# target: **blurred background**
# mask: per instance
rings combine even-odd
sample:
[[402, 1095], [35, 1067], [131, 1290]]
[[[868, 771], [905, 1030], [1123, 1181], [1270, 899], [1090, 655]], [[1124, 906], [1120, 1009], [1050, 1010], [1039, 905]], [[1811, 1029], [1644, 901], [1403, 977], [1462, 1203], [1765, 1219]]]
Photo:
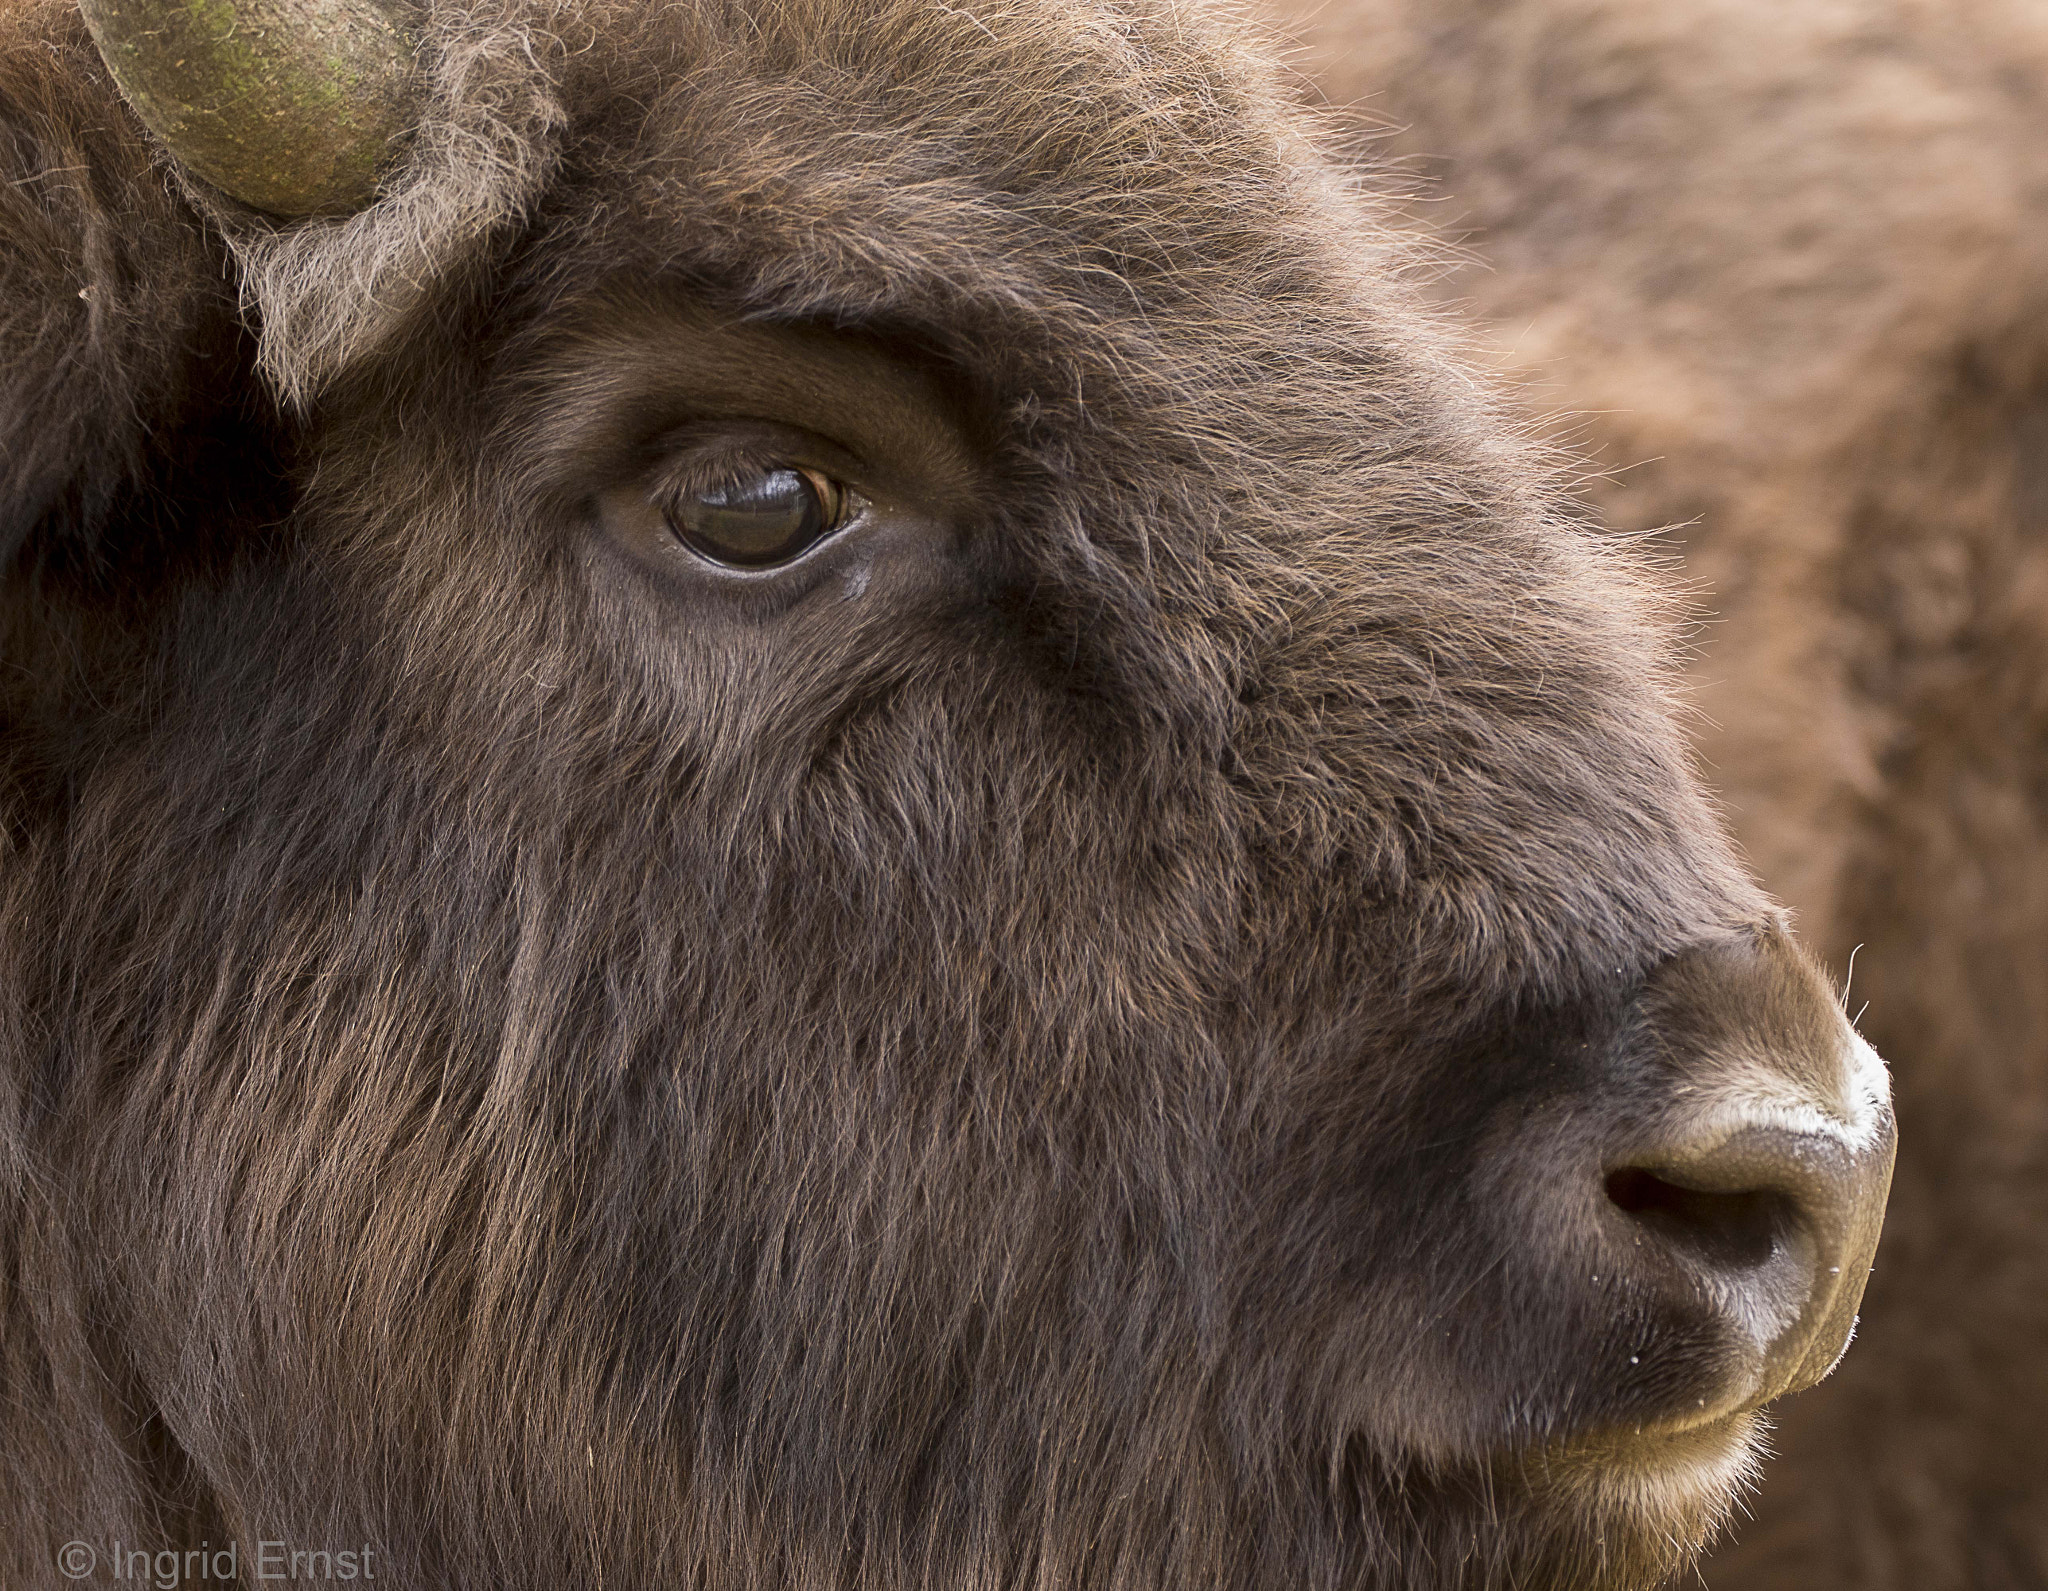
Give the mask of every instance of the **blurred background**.
[[1699, 755], [1750, 858], [1841, 981], [1855, 968], [1847, 1008], [1893, 1068], [1902, 1144], [1890, 1211], [1856, 1346], [1828, 1383], [1777, 1408], [1776, 1456], [1750, 1509], [1702, 1572], [1712, 1591], [2042, 1591], [2048, 1587], [2048, 0], [1261, 0], [1294, 47], [1295, 91], [1328, 107], [1328, 140], [1449, 246], [1430, 291], [1462, 312], [1539, 427], [1588, 455], [1588, 510], [1670, 555], [1702, 615], [1691, 666]]

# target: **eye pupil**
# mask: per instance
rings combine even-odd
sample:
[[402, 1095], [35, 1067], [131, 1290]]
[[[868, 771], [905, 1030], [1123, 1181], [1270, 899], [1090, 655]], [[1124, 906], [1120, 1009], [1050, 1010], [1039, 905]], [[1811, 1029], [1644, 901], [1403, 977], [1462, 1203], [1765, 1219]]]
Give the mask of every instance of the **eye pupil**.
[[791, 560], [838, 527], [840, 494], [830, 482], [808, 470], [780, 467], [741, 475], [715, 485], [689, 490], [675, 502], [669, 518], [678, 537], [708, 559], [740, 567], [762, 567]]

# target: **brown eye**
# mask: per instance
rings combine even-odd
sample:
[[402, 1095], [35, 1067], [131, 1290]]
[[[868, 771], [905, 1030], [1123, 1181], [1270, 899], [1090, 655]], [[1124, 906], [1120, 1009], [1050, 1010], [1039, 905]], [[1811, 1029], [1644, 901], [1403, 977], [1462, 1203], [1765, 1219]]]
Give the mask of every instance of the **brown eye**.
[[667, 519], [677, 537], [699, 554], [720, 564], [756, 569], [789, 561], [840, 527], [845, 512], [845, 494], [834, 482], [812, 471], [787, 466], [746, 473], [709, 487], [691, 489], [670, 501]]

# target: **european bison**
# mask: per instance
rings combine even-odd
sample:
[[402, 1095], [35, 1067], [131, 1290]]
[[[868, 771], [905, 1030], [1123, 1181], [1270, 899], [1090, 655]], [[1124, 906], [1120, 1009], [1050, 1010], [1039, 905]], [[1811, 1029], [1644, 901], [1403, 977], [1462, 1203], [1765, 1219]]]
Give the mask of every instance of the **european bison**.
[[1831, 963], [1855, 968], [1853, 1006], [1898, 1070], [1903, 1145], [1897, 1191], [1856, 1354], [1830, 1386], [1787, 1406], [1754, 1520], [1708, 1573], [1726, 1591], [2018, 1591], [2048, 1587], [2048, 650], [2048, 12], [2032, 0], [1790, 6], [1755, 0], [1340, 1], [1294, 7], [1312, 45], [1305, 64], [1328, 98], [1405, 132], [1390, 144], [1489, 268], [1446, 277], [1441, 292], [1475, 301], [1542, 409], [1576, 411], [1612, 473], [1593, 492], [1611, 525], [1627, 532], [1666, 526], [1715, 612], [1695, 674], [1706, 710], [1702, 744], [1745, 848]]
[[1313, 156], [1267, 60], [1224, 18], [1181, 4], [473, 0], [381, 16], [92, 0], [92, 23], [140, 121], [68, 5], [16, 0], [0, 23], [0, 525], [5, 541], [0, 1151], [0, 1582], [370, 1578], [410, 1588], [1641, 1588], [1687, 1560], [1750, 1467], [1759, 1405], [1825, 1375], [1846, 1339], [1875, 1240], [1892, 1139], [1884, 1072], [1726, 840], [1687, 761], [1666, 674], [1674, 611], [1630, 554], [1587, 528], [1401, 280], [1413, 246]]

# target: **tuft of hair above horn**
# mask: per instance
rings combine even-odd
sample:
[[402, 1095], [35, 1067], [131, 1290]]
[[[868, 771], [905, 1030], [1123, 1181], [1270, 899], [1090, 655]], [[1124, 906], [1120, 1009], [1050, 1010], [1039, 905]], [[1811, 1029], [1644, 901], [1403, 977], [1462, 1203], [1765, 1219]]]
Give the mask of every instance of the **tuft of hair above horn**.
[[416, 125], [419, 90], [414, 32], [407, 14], [371, 0], [80, 0], [80, 8], [112, 76], [139, 117], [187, 169], [245, 204], [280, 217], [346, 214], [374, 198], [380, 174]]

